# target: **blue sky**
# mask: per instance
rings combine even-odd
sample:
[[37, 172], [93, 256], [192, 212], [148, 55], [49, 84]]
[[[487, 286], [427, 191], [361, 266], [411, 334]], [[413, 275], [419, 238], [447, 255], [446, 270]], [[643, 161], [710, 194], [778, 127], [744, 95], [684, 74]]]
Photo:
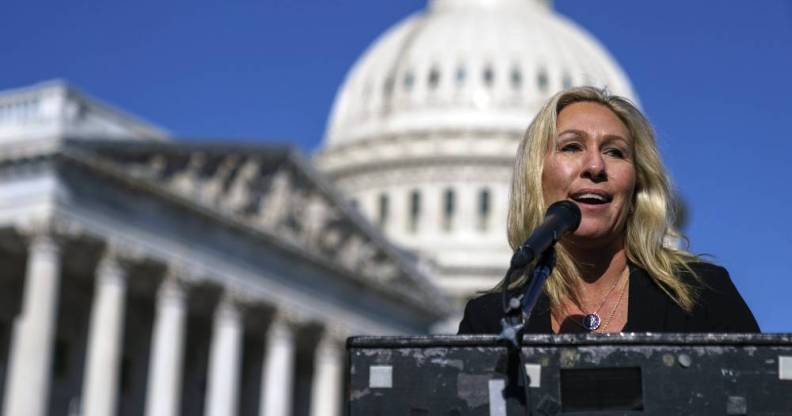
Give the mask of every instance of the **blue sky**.
[[[169, 129], [176, 136], [204, 140], [267, 141], [292, 142], [308, 153], [319, 145], [333, 97], [347, 70], [375, 37], [403, 17], [424, 8], [425, 0], [353, 0], [139, 1], [131, 2], [6, 0], [0, 6], [4, 21], [0, 28], [0, 90], [54, 78], [66, 79], [87, 93]], [[765, 331], [792, 333], [792, 221], [788, 217], [792, 200], [792, 134], [788, 126], [792, 116], [792, 2], [782, 0], [748, 1], [642, 1], [616, 0], [604, 2], [558, 0], [555, 8], [595, 35], [612, 53], [630, 76], [645, 111], [656, 127], [667, 167], [690, 209], [687, 233], [694, 252], [711, 254], [718, 263], [725, 265]]]

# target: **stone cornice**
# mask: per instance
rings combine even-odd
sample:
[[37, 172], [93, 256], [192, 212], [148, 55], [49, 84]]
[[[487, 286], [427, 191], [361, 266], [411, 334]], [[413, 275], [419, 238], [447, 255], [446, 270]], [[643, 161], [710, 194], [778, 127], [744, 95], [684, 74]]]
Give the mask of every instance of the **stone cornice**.
[[480, 167], [486, 171], [493, 168], [505, 168], [510, 175], [513, 163], [513, 157], [425, 157], [390, 161], [373, 161], [365, 163], [351, 164], [328, 173], [334, 180], [341, 181], [354, 177], [375, 175], [380, 176], [399, 171], [403, 172], [424, 169], [430, 169], [439, 171], [457, 167], [462, 168]]
[[456, 129], [446, 128], [441, 129], [407, 130], [391, 134], [382, 134], [372, 135], [349, 141], [333, 144], [320, 150], [318, 154], [347, 150], [362, 147], [373, 147], [391, 143], [403, 143], [411, 141], [434, 139], [455, 139], [459, 140], [464, 139], [483, 139], [500, 138], [518, 141], [522, 138], [525, 131], [505, 128], [478, 129], [474, 130], [464, 128]]
[[438, 132], [418, 132], [411, 134], [373, 138], [330, 147], [317, 152], [314, 156], [314, 161], [322, 171], [334, 178], [352, 175], [365, 174], [393, 167], [432, 163], [437, 165], [468, 164], [512, 165], [521, 135], [511, 131], [440, 131]]
[[[353, 209], [348, 208], [332, 189], [300, 156], [283, 146], [239, 146], [174, 143], [103, 143], [70, 141], [65, 143], [54, 156], [55, 163], [62, 168], [76, 166], [128, 188], [144, 192], [166, 203], [171, 204], [281, 251], [288, 255], [315, 265], [337, 276], [342, 276], [398, 302], [410, 304], [431, 315], [440, 316], [446, 311], [442, 295], [389, 243]], [[222, 205], [227, 202], [227, 195], [222, 196], [220, 203], [214, 204], [196, 196], [194, 186], [207, 186], [207, 181], [196, 183], [187, 180], [181, 181], [177, 175], [185, 174], [203, 159], [223, 164], [212, 158], [238, 157], [237, 170], [242, 169], [243, 159], [258, 156], [267, 160], [266, 168], [255, 175], [257, 179], [274, 182], [279, 173], [308, 188], [281, 186], [286, 190], [297, 191], [304, 206], [285, 207], [289, 209], [299, 209], [318, 204], [335, 213], [334, 224], [340, 224], [341, 230], [324, 229], [320, 220], [311, 230], [307, 225], [299, 230], [310, 230], [314, 239], [318, 234], [324, 238], [334, 235], [335, 240], [323, 243], [332, 245], [336, 252], [323, 249], [306, 250], [306, 234], [289, 235], [282, 222], [272, 221], [257, 215], [255, 209], [230, 210]], [[268, 190], [239, 191], [240, 198], [255, 196], [266, 197]], [[165, 163], [167, 168], [157, 172], [157, 163]], [[225, 181], [224, 192], [232, 187]], [[390, 267], [390, 277], [384, 272]]]

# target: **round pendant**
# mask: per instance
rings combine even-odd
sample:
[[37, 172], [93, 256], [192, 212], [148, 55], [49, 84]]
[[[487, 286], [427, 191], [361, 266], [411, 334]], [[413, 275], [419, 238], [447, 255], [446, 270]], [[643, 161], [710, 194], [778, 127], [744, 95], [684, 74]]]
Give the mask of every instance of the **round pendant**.
[[586, 315], [583, 319], [583, 327], [589, 331], [594, 331], [599, 328], [601, 323], [601, 319], [597, 313], [591, 313]]

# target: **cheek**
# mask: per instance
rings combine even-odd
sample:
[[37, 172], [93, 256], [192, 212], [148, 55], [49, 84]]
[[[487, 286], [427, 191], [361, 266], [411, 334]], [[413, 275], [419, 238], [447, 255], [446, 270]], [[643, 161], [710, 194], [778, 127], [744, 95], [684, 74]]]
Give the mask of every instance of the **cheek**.
[[548, 157], [545, 161], [542, 177], [543, 193], [548, 204], [557, 200], [562, 199], [566, 196], [567, 189], [572, 177], [569, 167]]
[[546, 203], [550, 203], [554, 202], [555, 198], [554, 194], [557, 190], [558, 186], [558, 181], [552, 166], [546, 162], [544, 166], [542, 177], [542, 189], [544, 198]]
[[620, 185], [622, 197], [622, 211], [627, 212], [631, 211], [632, 208], [636, 190], [636, 180], [635, 175], [633, 171], [627, 171], [623, 177], [624, 179], [623, 183]]

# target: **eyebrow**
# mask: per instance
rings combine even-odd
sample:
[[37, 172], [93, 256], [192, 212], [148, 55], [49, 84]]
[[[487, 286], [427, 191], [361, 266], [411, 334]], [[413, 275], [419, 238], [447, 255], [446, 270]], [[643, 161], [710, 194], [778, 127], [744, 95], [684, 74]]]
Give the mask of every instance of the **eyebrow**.
[[557, 136], [561, 136], [568, 133], [571, 133], [584, 136], [586, 135], [586, 133], [580, 130], [574, 129], [568, 129], [561, 132], [558, 132]]
[[625, 143], [626, 145], [630, 146], [633, 144], [631, 140], [628, 140], [628, 139], [618, 135], [606, 135], [603, 137], [603, 141], [606, 142], [617, 141], [621, 141]]
[[[619, 135], [612, 134], [608, 134], [603, 137], [604, 141], [612, 141], [617, 140], [622, 141], [627, 144], [631, 144], [631, 141]], [[589, 136], [586, 132], [576, 129], [568, 129], [558, 133], [557, 136], [559, 137], [566, 134], [574, 134], [578, 136]]]

